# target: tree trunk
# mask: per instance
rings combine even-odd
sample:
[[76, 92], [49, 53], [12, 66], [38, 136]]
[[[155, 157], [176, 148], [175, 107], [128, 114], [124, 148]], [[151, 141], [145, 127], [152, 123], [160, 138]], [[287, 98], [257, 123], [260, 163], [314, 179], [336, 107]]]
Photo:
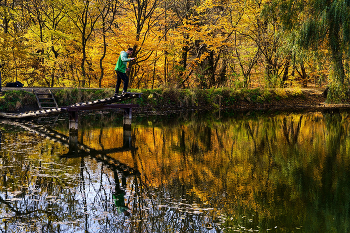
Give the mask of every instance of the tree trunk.
[[283, 81], [283, 85], [284, 87], [287, 85], [285, 84], [288, 79], [288, 75], [289, 71], [290, 61], [291, 57], [289, 56], [286, 58], [285, 67], [282, 80]]
[[334, 22], [334, 20], [331, 20], [330, 24], [329, 37], [329, 41], [332, 53], [332, 57], [334, 65], [334, 69], [336, 76], [338, 82], [339, 80], [340, 84], [344, 84], [345, 74], [343, 62], [343, 58], [340, 40], [341, 40], [339, 35], [340, 31], [340, 27], [338, 22]]
[[308, 84], [308, 80], [305, 67], [303, 61], [300, 65], [302, 74], [301, 78], [302, 78], [303, 87], [306, 88]]
[[[100, 59], [100, 71], [99, 84], [99, 88], [103, 87], [102, 86], [102, 80], [104, 76], [104, 72], [103, 61], [106, 55], [107, 44], [106, 43], [106, 34], [105, 36], [106, 31], [105, 26], [105, 22], [103, 22], [103, 28], [102, 26], [103, 33], [102, 31], [103, 35], [102, 34], [103, 38], [103, 53], [101, 58]], [[105, 20], [104, 18], [103, 20]]]
[[[184, 47], [183, 45], [182, 52], [182, 59], [180, 63], [182, 66], [180, 72], [180, 77], [182, 78], [186, 78], [184, 77], [183, 77], [186, 69], [187, 67], [187, 59], [189, 48], [187, 44]], [[183, 88], [185, 88], [185, 85], [183, 81], [182, 84]]]

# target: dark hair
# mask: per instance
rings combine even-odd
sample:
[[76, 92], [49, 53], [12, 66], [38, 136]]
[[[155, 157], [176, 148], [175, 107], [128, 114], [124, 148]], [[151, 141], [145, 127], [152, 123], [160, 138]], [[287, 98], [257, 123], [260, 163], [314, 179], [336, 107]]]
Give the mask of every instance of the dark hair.
[[129, 51], [133, 51], [133, 48], [128, 48]]

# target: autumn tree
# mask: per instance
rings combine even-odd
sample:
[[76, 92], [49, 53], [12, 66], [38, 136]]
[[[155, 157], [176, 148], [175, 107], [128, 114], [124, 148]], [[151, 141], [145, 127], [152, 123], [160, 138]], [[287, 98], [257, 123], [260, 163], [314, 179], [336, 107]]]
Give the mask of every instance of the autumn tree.
[[122, 1], [121, 9], [123, 9], [121, 17], [116, 20], [117, 26], [114, 30], [116, 40], [112, 42], [116, 56], [119, 56], [119, 51], [124, 50], [131, 46], [134, 50], [132, 56], [137, 58], [136, 60], [129, 63], [130, 70], [128, 72], [130, 85], [135, 85], [135, 87], [140, 87], [140, 85], [147, 86], [150, 82], [152, 74], [152, 69], [154, 62], [158, 60], [158, 50], [162, 50], [161, 35], [159, 31], [159, 19], [162, 13], [162, 10], [158, 8], [159, 2], [158, 0], [146, 0], [138, 1], [132, 0]]
[[[323, 55], [331, 51], [334, 66], [339, 70], [339, 83], [345, 83], [346, 69], [343, 62], [346, 60], [345, 51], [348, 47], [347, 22], [346, 16], [338, 17], [336, 13], [349, 8], [347, 4], [340, 1], [330, 1], [325, 9], [317, 5], [317, 0], [308, 1], [230, 0], [119, 0], [88, 0], [45, 0], [19, 1], [5, 0], [0, 3], [0, 44], [0, 60], [6, 64], [3, 69], [3, 75], [6, 80], [23, 80], [28, 86], [71, 86], [112, 87], [115, 83], [114, 66], [120, 51], [133, 46], [136, 60], [129, 63], [130, 87], [142, 88], [166, 86], [188, 88], [238, 87], [265, 86], [285, 86], [294, 77], [302, 80], [305, 86], [311, 76], [326, 78], [328, 74], [326, 60]], [[320, 49], [311, 56], [306, 49], [313, 45]]]
[[167, 37], [167, 40], [172, 41], [173, 46], [178, 48], [172, 50], [175, 62], [172, 72], [176, 79], [175, 83], [179, 86], [186, 87], [194, 87], [198, 86], [202, 88], [209, 88], [215, 86], [221, 85], [226, 82], [226, 74], [228, 61], [227, 50], [229, 46], [229, 39], [232, 35], [232, 28], [228, 27], [227, 20], [230, 16], [235, 18], [231, 20], [236, 20], [240, 12], [231, 12], [232, 8], [226, 9], [222, 6], [223, 2], [217, 1], [179, 1], [169, 6], [174, 14], [174, 20], [168, 33], [174, 35], [172, 38]]
[[344, 87], [346, 75], [344, 66], [344, 62], [350, 43], [350, 38], [349, 34], [350, 28], [350, 17], [348, 13], [350, 9], [350, 3], [347, 1], [334, 0], [330, 1], [312, 0], [314, 1], [275, 1], [276, 9], [280, 11], [284, 25], [287, 30], [291, 30], [298, 31], [297, 37], [299, 45], [306, 50], [311, 49], [316, 51], [321, 48], [325, 48], [330, 52], [327, 56], [331, 59], [333, 64], [334, 78], [330, 94], [331, 93], [335, 98], [339, 97]]
[[259, 81], [269, 87], [281, 87], [288, 76], [288, 69], [290, 65], [290, 47], [285, 46], [285, 41], [288, 41], [281, 31], [282, 31], [281, 22], [279, 18], [278, 12], [271, 10], [273, 8], [273, 4], [269, 1], [263, 0], [257, 1], [247, 1], [241, 21], [237, 28], [235, 35], [235, 44], [236, 56], [244, 78], [244, 86], [247, 86], [249, 82], [254, 68], [256, 68], [256, 76], [259, 75]]
[[102, 3], [100, 8], [98, 9], [100, 12], [101, 17], [100, 30], [102, 38], [103, 43], [102, 41], [103, 50], [102, 54], [99, 60], [100, 74], [100, 76], [98, 80], [98, 86], [102, 88], [102, 81], [105, 75], [103, 62], [106, 56], [107, 50], [107, 34], [110, 32], [115, 21], [115, 17], [117, 16], [117, 1], [109, 0], [107, 1], [101, 1]]
[[23, 36], [27, 27], [27, 22], [23, 20], [21, 12], [23, 11], [23, 1], [18, 1], [6, 0], [0, 2], [0, 63], [3, 65], [1, 69], [3, 81], [7, 82], [18, 81], [22, 81], [22, 68], [27, 66], [28, 59], [28, 55], [26, 51], [25, 46], [26, 41]]
[[82, 84], [80, 85], [84, 88], [86, 80], [85, 79], [88, 73], [87, 70], [86, 63], [88, 63], [87, 58], [87, 49], [88, 43], [91, 38], [92, 34], [94, 31], [96, 24], [101, 16], [102, 12], [97, 10], [99, 2], [93, 1], [87, 0], [89, 1], [78, 1], [72, 0], [70, 3], [70, 7], [67, 11], [67, 15], [71, 20], [77, 30], [79, 36], [78, 40], [79, 42], [80, 52], [82, 56], [80, 65], [81, 71], [81, 80], [78, 82]]
[[29, 19], [31, 23], [27, 29], [26, 38], [32, 42], [28, 47], [29, 50], [32, 57], [32, 64], [34, 68], [30, 74], [31, 80], [28, 79], [29, 82], [35, 82], [52, 87], [56, 84], [54, 83], [62, 81], [57, 78], [59, 70], [58, 66], [59, 55], [62, 55], [64, 50], [60, 45], [65, 43], [65, 36], [63, 32], [63, 28], [64, 19], [66, 16], [64, 12], [66, 5], [61, 1], [48, 1], [36, 0], [34, 1], [26, 2], [24, 15]]

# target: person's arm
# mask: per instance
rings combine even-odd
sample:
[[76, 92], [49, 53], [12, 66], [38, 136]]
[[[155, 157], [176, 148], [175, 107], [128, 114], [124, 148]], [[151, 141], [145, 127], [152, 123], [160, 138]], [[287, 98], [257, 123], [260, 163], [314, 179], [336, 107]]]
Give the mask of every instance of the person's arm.
[[124, 62], [127, 62], [133, 60], [132, 58], [128, 58], [128, 54], [126, 52], [122, 52], [121, 56], [121, 60]]

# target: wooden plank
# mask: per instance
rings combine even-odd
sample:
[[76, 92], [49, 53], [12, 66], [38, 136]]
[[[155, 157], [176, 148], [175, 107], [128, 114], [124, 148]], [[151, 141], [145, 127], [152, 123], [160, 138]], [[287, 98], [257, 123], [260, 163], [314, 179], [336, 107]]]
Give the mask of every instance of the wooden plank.
[[[41, 106], [46, 102], [40, 102], [36, 94], [37, 101], [40, 109], [41, 110], [33, 112], [32, 111], [21, 113], [6, 113], [0, 112], [0, 117], [5, 118], [18, 119], [27, 118], [40, 117], [49, 115], [58, 114], [63, 111], [74, 111], [93, 110], [114, 109], [118, 108], [123, 109], [129, 109], [139, 107], [139, 105], [135, 104], [111, 104], [113, 103], [131, 99], [136, 98], [140, 98], [142, 95], [142, 93], [128, 93], [122, 96], [115, 96], [104, 99], [101, 99], [84, 103], [78, 103], [65, 107], [60, 107], [52, 108], [49, 110], [48, 106]], [[57, 102], [56, 105], [57, 107]]]
[[80, 106], [68, 107], [64, 107], [62, 108], [66, 111], [75, 111], [92, 110], [97, 110], [112, 109], [116, 109], [121, 108], [119, 109], [131, 108], [135, 108], [140, 106], [137, 104], [110, 104], [108, 105], [90, 105]]

